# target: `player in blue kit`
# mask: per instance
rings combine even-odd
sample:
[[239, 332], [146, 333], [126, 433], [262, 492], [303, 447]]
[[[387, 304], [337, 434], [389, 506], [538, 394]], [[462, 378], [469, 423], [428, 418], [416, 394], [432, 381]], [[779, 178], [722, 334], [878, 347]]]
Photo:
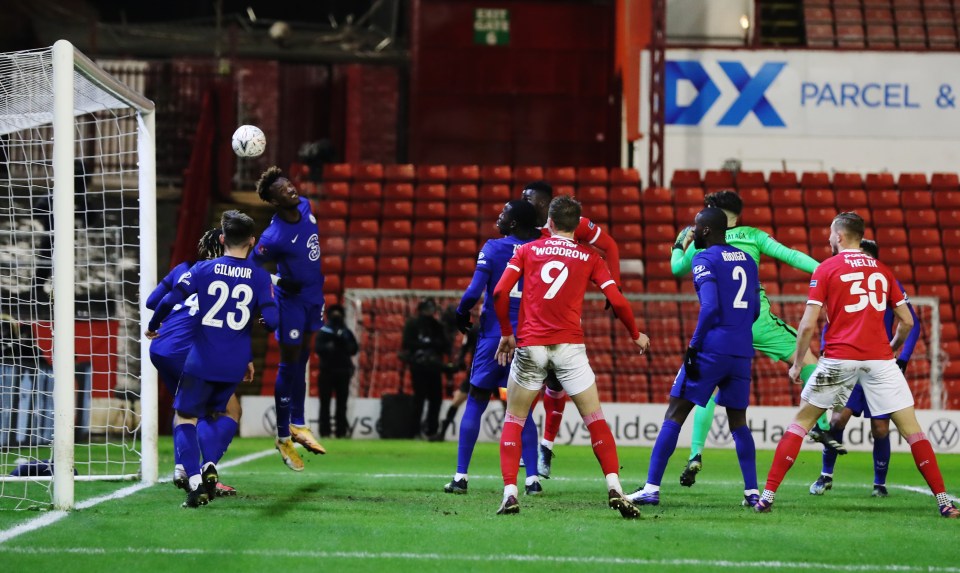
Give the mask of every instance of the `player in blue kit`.
[[751, 365], [754, 354], [752, 328], [760, 312], [760, 286], [757, 266], [753, 258], [726, 242], [727, 217], [720, 208], [706, 208], [697, 215], [693, 241], [697, 249], [705, 249], [693, 256], [692, 267], [694, 282], [701, 306], [697, 325], [689, 344], [682, 367], [671, 389], [669, 406], [652, 452], [646, 484], [626, 498], [640, 505], [658, 505], [660, 485], [668, 461], [674, 452], [682, 425], [695, 405], [704, 406], [718, 388], [716, 403], [726, 407], [729, 423], [744, 481], [744, 505], [754, 506], [759, 499], [755, 458], [755, 444], [745, 416], [750, 397]]
[[306, 371], [312, 347], [311, 342], [313, 334], [321, 328], [324, 302], [323, 288], [324, 278], [321, 267], [317, 221], [307, 199], [299, 196], [298, 190], [282, 173], [278, 167], [272, 166], [264, 172], [257, 184], [257, 191], [260, 198], [276, 207], [276, 213], [254, 249], [253, 260], [260, 265], [270, 262], [276, 262], [279, 278], [277, 284], [277, 301], [281, 322], [276, 333], [281, 353], [275, 388], [275, 400], [277, 433], [276, 446], [285, 464], [294, 471], [303, 471], [304, 464], [293, 443], [299, 443], [314, 454], [326, 454], [325, 449], [314, 436], [306, 423], [304, 406], [306, 398]]
[[[194, 293], [181, 305], [176, 305], [164, 322], [162, 332], [150, 344], [150, 357], [170, 395], [175, 396], [185, 361], [193, 342], [195, 328], [199, 323], [197, 297]], [[210, 414], [200, 419], [197, 424], [197, 430], [201, 440], [219, 440], [221, 456], [225, 453], [236, 432], [241, 413], [239, 401], [235, 395], [230, 397], [224, 415]], [[167, 293], [173, 290], [180, 278], [193, 266], [194, 262], [182, 262], [172, 269], [149, 295], [145, 306], [153, 311]], [[223, 256], [222, 230], [218, 227], [206, 231], [198, 244], [198, 260], [209, 260]], [[181, 489], [187, 489], [188, 479], [175, 448], [174, 484]], [[216, 492], [217, 496], [237, 495], [234, 488], [218, 482]]]
[[[845, 428], [851, 416], [862, 416], [871, 420], [871, 434], [873, 439], [874, 481], [872, 497], [888, 497], [888, 491], [885, 484], [891, 457], [891, 450], [889, 434], [890, 414], [872, 415], [866, 400], [862, 386], [858, 383], [853, 389], [843, 410], [832, 417], [829, 433], [839, 443], [843, 442]], [[834, 468], [837, 458], [837, 451], [831, 448], [824, 447], [821, 474], [809, 489], [811, 495], [822, 495], [828, 490], [832, 489]], [[921, 328], [919, 319], [912, 305], [908, 301], [906, 305], [914, 322], [895, 362], [904, 374], [920, 335]], [[879, 251], [876, 241], [864, 239], [860, 244], [861, 251], [875, 259], [879, 259]], [[884, 319], [888, 339], [893, 339], [895, 319], [893, 309], [888, 306]], [[903, 286], [898, 280], [899, 289], [905, 293]], [[826, 325], [823, 331], [824, 336], [827, 330]]]
[[199, 440], [197, 428], [198, 419], [210, 412], [224, 412], [228, 401], [241, 381], [252, 381], [253, 371], [250, 332], [255, 313], [260, 313], [264, 324], [272, 330], [279, 322], [270, 275], [247, 259], [254, 242], [252, 218], [235, 210], [225, 212], [221, 218], [225, 255], [216, 259], [199, 262], [179, 278], [177, 286], [162, 299], [149, 323], [146, 336], [154, 340], [175, 306], [183, 303], [192, 295], [197, 294], [197, 315], [201, 317], [189, 352], [186, 358], [174, 402], [175, 415], [174, 444], [188, 478], [188, 491], [184, 507], [198, 507], [214, 496], [218, 475], [214, 461], [220, 454], [218, 440]]
[[[470, 331], [470, 311], [482, 295], [484, 299], [480, 316], [480, 330], [472, 364], [469, 393], [460, 426], [457, 469], [452, 481], [444, 486], [445, 493], [465, 494], [468, 487], [468, 469], [479, 434], [482, 416], [488, 404], [491, 393], [507, 386], [509, 367], [500, 366], [496, 359], [496, 351], [501, 337], [500, 328], [494, 308], [493, 291], [517, 247], [541, 237], [541, 231], [536, 227], [537, 213], [533, 205], [523, 199], [506, 203], [497, 221], [497, 227], [504, 238], [488, 240], [479, 253], [475, 273], [456, 310], [458, 327], [463, 332]], [[532, 421], [525, 425], [521, 437], [523, 456], [527, 473], [525, 491], [529, 496], [543, 492], [537, 471], [537, 427]], [[519, 284], [510, 294], [510, 320], [516, 331], [522, 288]]]

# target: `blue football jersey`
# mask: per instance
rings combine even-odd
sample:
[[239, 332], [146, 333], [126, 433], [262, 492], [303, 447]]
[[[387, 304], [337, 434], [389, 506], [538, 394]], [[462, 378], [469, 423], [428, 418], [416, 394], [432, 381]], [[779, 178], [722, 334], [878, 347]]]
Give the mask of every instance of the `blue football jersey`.
[[[513, 256], [516, 248], [530, 241], [519, 239], [513, 236], [508, 236], [503, 238], [488, 240], [481, 249], [478, 257], [476, 270], [490, 273], [485, 289], [480, 318], [480, 329], [479, 336], [485, 338], [495, 337], [499, 339], [501, 335], [499, 323], [495, 312], [493, 292], [508, 263]], [[516, 331], [522, 293], [522, 277], [510, 294], [510, 320], [515, 332]]]
[[299, 283], [302, 289], [298, 295], [292, 295], [277, 289], [279, 297], [295, 297], [317, 304], [324, 304], [323, 289], [324, 277], [321, 266], [321, 253], [316, 219], [312, 212], [309, 201], [301, 197], [298, 209], [301, 214], [300, 220], [296, 223], [288, 223], [275, 214], [253, 251], [253, 259], [259, 266], [267, 262], [276, 262], [279, 276]]
[[[199, 322], [197, 302], [197, 295], [193, 294], [182, 303], [174, 306], [172, 311], [163, 322], [163, 326], [159, 333], [158, 337], [151, 342], [151, 351], [162, 356], [186, 355], [192, 344], [195, 329]], [[155, 310], [157, 305], [163, 297], [173, 289], [179, 281], [180, 277], [187, 273], [191, 267], [191, 263], [183, 262], [172, 269], [151, 294], [147, 303], [147, 307]]]
[[[269, 329], [276, 328], [277, 316], [270, 275], [250, 260], [227, 256], [212, 260], [199, 262], [181, 277], [174, 292], [164, 298], [161, 306], [196, 294], [199, 320], [195, 338], [184, 366], [184, 372], [207, 381], [222, 382], [239, 382], [245, 374], [252, 355], [250, 334], [251, 326], [257, 319], [257, 314], [262, 313]], [[157, 309], [162, 321], [162, 309]], [[151, 326], [155, 325], [156, 316], [151, 321]]]
[[[700, 351], [733, 356], [754, 357], [752, 328], [759, 311], [759, 298], [760, 286], [757, 266], [753, 258], [735, 247], [728, 245], [714, 245], [695, 255], [692, 262], [693, 280], [702, 305], [716, 303], [717, 309], [712, 325], [697, 325], [703, 336]], [[716, 284], [717, 301], [707, 301], [700, 291], [708, 281]]]

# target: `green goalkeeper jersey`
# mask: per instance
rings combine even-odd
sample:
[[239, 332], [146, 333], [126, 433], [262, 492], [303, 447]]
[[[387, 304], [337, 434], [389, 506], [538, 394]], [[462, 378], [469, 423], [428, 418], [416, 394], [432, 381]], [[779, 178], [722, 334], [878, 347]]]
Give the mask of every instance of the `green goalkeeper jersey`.
[[[777, 241], [767, 233], [757, 228], [746, 226], [738, 226], [727, 229], [726, 234], [726, 242], [753, 257], [759, 269], [761, 253], [777, 259], [795, 268], [811, 273], [817, 268], [818, 262], [807, 254], [787, 247]], [[674, 249], [671, 258], [671, 265], [672, 273], [678, 277], [688, 274], [691, 270], [693, 257], [699, 250], [691, 243], [685, 251]]]

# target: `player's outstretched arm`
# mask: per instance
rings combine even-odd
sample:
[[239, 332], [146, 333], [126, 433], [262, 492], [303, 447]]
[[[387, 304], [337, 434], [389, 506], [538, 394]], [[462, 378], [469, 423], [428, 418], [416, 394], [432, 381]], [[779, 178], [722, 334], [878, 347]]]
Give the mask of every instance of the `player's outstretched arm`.
[[758, 238], [757, 243], [762, 253], [781, 261], [797, 269], [811, 273], [816, 269], [819, 264], [815, 259], [800, 251], [785, 246], [774, 239], [768, 234], [762, 231], [758, 231]]
[[812, 339], [816, 332], [818, 319], [822, 308], [819, 304], [815, 304], [808, 302], [803, 315], [797, 329], [797, 343], [794, 363], [789, 370], [788, 375], [792, 383], [797, 384], [801, 384], [800, 375], [804, 358], [809, 349]]
[[147, 333], [147, 338], [155, 338], [155, 334], [157, 333], [162, 322], [170, 313], [176, 304], [182, 304], [190, 294], [180, 286], [184, 283], [180, 283], [175, 288], [165, 295], [158, 305], [148, 324]]
[[915, 323], [911, 311], [908, 307], [908, 303], [904, 303], [894, 307], [894, 313], [899, 322], [893, 338], [890, 342], [891, 349], [896, 353], [904, 343], [913, 328]]
[[609, 234], [604, 232], [598, 227], [598, 234], [592, 246], [600, 250], [611, 274], [613, 279], [617, 285], [621, 285], [620, 261], [619, 248], [615, 240]]
[[671, 268], [672, 274], [676, 277], [681, 277], [691, 272], [692, 268], [692, 260], [697, 251], [692, 242], [692, 227], [685, 227], [679, 234], [671, 252]]
[[150, 294], [146, 302], [146, 308], [155, 311], [160, 302], [173, 288], [176, 283], [176, 278], [186, 270], [182, 268], [183, 264], [177, 266], [166, 275]]

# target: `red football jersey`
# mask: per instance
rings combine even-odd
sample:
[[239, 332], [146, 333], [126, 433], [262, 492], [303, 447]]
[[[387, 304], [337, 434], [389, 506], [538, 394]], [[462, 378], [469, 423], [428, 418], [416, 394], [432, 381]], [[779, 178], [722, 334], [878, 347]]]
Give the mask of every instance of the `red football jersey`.
[[506, 282], [515, 283], [519, 276], [523, 276], [523, 292], [517, 326], [517, 346], [549, 345], [564, 343], [583, 344], [584, 336], [580, 321], [584, 296], [588, 282], [592, 281], [600, 287], [616, 306], [622, 306], [618, 313], [635, 340], [638, 334], [629, 304], [619, 292], [603, 260], [597, 252], [578, 244], [573, 240], [557, 236], [538, 240], [521, 246], [517, 249], [497, 287], [498, 292]]
[[814, 272], [811, 278], [808, 304], [815, 304], [824, 308], [830, 324], [824, 338], [823, 355], [828, 358], [855, 360], [888, 360], [893, 358], [884, 321], [884, 316], [888, 306], [896, 307], [908, 302], [906, 295], [898, 286], [897, 280], [886, 265], [859, 251], [845, 250], [821, 263]]

